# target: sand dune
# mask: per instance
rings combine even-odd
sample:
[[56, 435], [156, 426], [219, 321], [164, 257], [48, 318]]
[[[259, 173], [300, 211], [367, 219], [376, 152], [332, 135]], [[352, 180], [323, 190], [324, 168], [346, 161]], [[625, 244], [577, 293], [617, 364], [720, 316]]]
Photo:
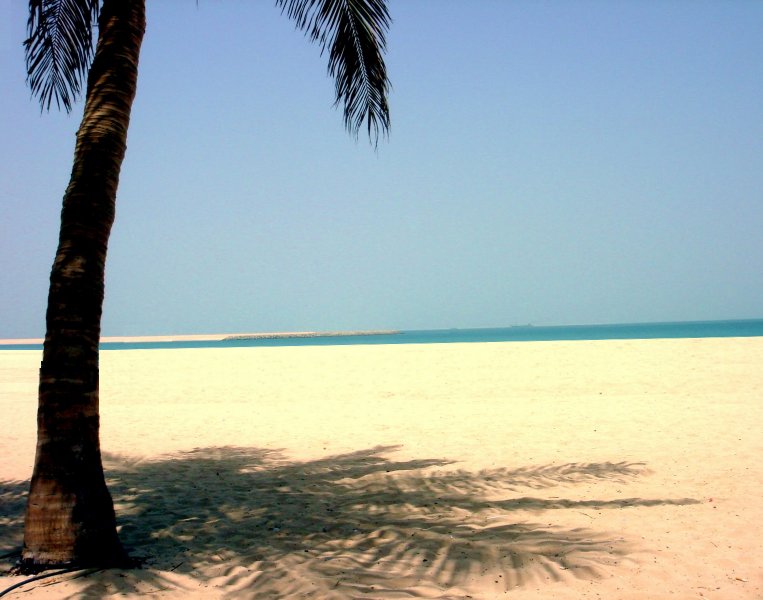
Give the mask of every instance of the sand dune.
[[[24, 586], [24, 597], [75, 598], [108, 596], [178, 598], [467, 598], [750, 599], [763, 597], [761, 523], [763, 487], [763, 338], [726, 339], [110, 351], [102, 353], [102, 441], [106, 468], [125, 545], [146, 563], [142, 570], [82, 572], [57, 576]], [[21, 546], [23, 501], [33, 457], [37, 351], [1, 351], [0, 356], [0, 407], [6, 416], [0, 440], [0, 555]], [[0, 589], [22, 580], [9, 576], [0, 580]]]

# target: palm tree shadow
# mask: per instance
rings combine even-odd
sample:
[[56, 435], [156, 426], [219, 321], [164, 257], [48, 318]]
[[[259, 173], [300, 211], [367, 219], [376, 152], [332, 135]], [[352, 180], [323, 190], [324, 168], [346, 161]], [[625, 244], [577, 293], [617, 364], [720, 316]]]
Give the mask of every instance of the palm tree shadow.
[[[386, 456], [398, 447], [381, 446], [305, 462], [288, 461], [280, 451], [237, 447], [206, 448], [143, 463], [119, 456], [104, 456], [121, 530], [120, 535], [130, 553], [149, 567], [130, 577], [118, 572], [88, 578], [84, 592], [93, 594], [146, 592], [179, 585], [173, 573], [188, 575], [202, 587], [220, 587], [233, 596], [291, 597], [309, 592], [320, 598], [344, 598], [404, 591], [411, 597], [463, 597], [474, 586], [498, 594], [517, 586], [575, 577], [595, 578], [633, 551], [629, 543], [617, 535], [584, 528], [571, 529], [519, 520], [517, 511], [572, 508], [580, 506], [617, 507], [697, 503], [691, 499], [568, 500], [516, 496], [523, 490], [606, 481], [629, 482], [647, 472], [641, 463], [584, 463], [474, 472], [444, 469], [451, 461], [434, 459], [395, 461]], [[19, 490], [2, 489], [11, 495]]]
[[443, 469], [450, 461], [436, 459], [395, 461], [386, 456], [398, 448], [387, 445], [306, 462], [288, 461], [279, 451], [250, 448], [205, 448], [157, 461], [137, 463], [116, 456], [109, 457], [111, 485], [121, 522], [121, 536], [133, 555], [142, 556], [154, 570], [190, 573], [212, 585], [223, 582], [227, 589], [288, 597], [309, 590], [321, 597], [345, 597], [390, 590], [427, 591], [465, 589], [475, 584], [492, 586], [496, 592], [536, 582], [576, 577], [595, 577], [630, 553], [629, 543], [616, 535], [581, 528], [569, 529], [515, 520], [518, 508], [543, 510], [581, 506], [616, 507], [695, 503], [690, 499], [567, 500], [504, 496], [519, 491], [603, 480], [627, 482], [645, 473], [644, 465], [632, 463], [573, 464], [473, 472]]
[[15, 560], [20, 554], [21, 541], [23, 537], [23, 519], [26, 503], [26, 498], [29, 487], [29, 481], [0, 481], [0, 573], [7, 571]]

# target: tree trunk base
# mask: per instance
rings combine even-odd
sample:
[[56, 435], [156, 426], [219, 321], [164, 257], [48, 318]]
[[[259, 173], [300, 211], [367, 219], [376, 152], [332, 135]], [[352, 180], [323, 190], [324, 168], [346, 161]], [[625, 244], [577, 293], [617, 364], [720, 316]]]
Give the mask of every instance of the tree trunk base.
[[69, 572], [93, 568], [98, 570], [107, 569], [118, 569], [125, 570], [142, 568], [143, 560], [129, 557], [123, 550], [119, 555], [105, 558], [101, 555], [97, 561], [74, 561], [66, 563], [42, 563], [30, 558], [20, 558], [19, 560], [9, 572], [13, 575], [36, 575], [47, 571], [58, 570]]

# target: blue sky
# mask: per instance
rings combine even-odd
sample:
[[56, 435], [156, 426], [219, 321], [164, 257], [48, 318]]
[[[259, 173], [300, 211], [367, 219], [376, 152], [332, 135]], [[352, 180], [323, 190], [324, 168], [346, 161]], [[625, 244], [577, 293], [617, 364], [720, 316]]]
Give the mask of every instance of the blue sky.
[[[395, 328], [405, 329], [749, 318], [763, 318], [763, 3], [758, 1], [585, 1], [391, 0], [392, 25], [387, 60], [392, 83], [392, 132], [376, 151], [362, 137], [355, 142], [343, 129], [341, 114], [332, 108], [333, 83], [326, 76], [325, 59], [269, 1], [149, 2], [148, 25], [109, 254], [104, 335]], [[82, 102], [71, 113], [41, 113], [25, 85], [22, 48], [26, 19], [24, 2], [13, 0], [2, 5], [0, 181], [0, 337], [42, 337], [49, 270], [55, 250], [61, 198], [67, 183]]]

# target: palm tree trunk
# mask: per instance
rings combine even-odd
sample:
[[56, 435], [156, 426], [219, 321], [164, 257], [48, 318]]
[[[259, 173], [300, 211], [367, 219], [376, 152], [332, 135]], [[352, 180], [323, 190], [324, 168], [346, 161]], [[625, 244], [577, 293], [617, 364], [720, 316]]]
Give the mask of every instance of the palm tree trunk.
[[104, 274], [108, 239], [114, 218], [118, 178], [125, 151], [130, 112], [136, 89], [138, 58], [145, 27], [145, 0], [104, 0], [100, 15], [98, 44], [89, 74], [86, 104], [77, 137], [72, 175], [63, 200], [59, 245], [51, 273], [46, 323], [47, 329], [40, 372], [37, 451], [26, 512], [21, 569], [36, 570], [62, 565], [95, 566], [114, 566], [126, 564], [126, 555], [117, 536], [113, 502], [105, 484], [99, 442], [98, 349], [104, 289]]

